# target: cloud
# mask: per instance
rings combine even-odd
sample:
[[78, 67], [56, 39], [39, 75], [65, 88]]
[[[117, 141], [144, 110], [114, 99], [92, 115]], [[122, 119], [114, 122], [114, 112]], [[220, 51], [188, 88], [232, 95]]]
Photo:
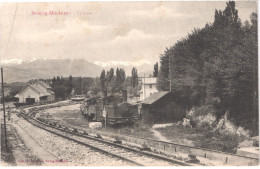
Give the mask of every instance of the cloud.
[[[194, 28], [201, 28], [208, 22], [214, 21], [214, 10], [219, 9], [223, 10], [225, 7], [225, 2], [206, 2], [122, 2], [60, 3], [47, 3], [43, 4], [37, 3], [19, 3], [16, 18], [6, 56], [3, 56], [3, 49], [1, 52], [2, 59], [8, 60], [12, 59], [23, 60], [34, 58], [60, 58], [64, 59], [69, 58], [82, 59], [102, 65], [138, 65], [157, 62], [161, 53], [168, 47], [172, 46], [176, 41], [186, 36]], [[6, 3], [1, 6], [0, 15], [1, 13], [0, 22], [1, 28], [0, 32], [1, 48], [5, 49], [11, 28], [16, 3]], [[31, 10], [36, 11], [61, 10], [74, 12], [77, 11], [84, 11], [91, 12], [91, 15], [83, 16], [76, 15], [66, 16], [31, 16]], [[250, 14], [256, 7], [255, 3], [249, 4], [249, 2], [236, 2], [239, 11], [239, 15], [242, 14], [243, 18], [249, 18]]]
[[1, 64], [5, 65], [12, 64], [20, 64], [24, 61], [20, 59], [10, 59], [8, 60], [1, 60]]
[[130, 11], [126, 14], [130, 17], [138, 18], [153, 19], [151, 20], [158, 19], [173, 19], [182, 18], [182, 19], [186, 17], [186, 18], [189, 17], [189, 18], [194, 17], [194, 15], [190, 15], [186, 13], [186, 14], [182, 12], [177, 10], [178, 9], [178, 5], [172, 6], [169, 8], [166, 6], [162, 4], [151, 10], [136, 10]]
[[138, 41], [146, 39], [147, 40], [153, 38], [154, 38], [154, 36], [150, 34], [145, 34], [143, 31], [135, 29], [130, 30], [127, 34], [128, 35], [122, 36], [116, 36], [115, 39], [112, 40], [111, 43], [119, 43], [117, 42], [121, 43], [123, 41]]
[[[82, 20], [78, 18], [74, 18], [70, 19], [66, 19], [63, 23], [62, 21], [62, 26], [59, 25], [59, 23], [54, 24], [53, 28], [51, 29], [44, 30], [37, 33], [27, 34], [25, 37], [24, 35], [27, 31], [26, 29], [22, 30], [20, 30], [17, 36], [22, 41], [28, 42], [29, 41], [33, 41], [39, 42], [43, 41], [56, 42], [62, 40], [71, 40], [71, 38], [79, 38], [88, 36], [93, 35], [94, 37], [96, 33], [101, 32], [107, 28], [106, 26], [89, 24], [87, 21]], [[33, 29], [35, 28], [30, 28]]]

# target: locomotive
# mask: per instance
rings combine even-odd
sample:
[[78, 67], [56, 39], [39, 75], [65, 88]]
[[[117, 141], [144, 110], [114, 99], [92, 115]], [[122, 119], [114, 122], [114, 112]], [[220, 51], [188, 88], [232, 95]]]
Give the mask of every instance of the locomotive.
[[114, 94], [109, 96], [103, 97], [95, 97], [86, 99], [82, 105], [80, 107], [81, 113], [90, 121], [95, 121], [104, 123], [106, 120], [106, 124], [111, 125], [130, 125], [137, 124], [138, 122], [139, 115], [138, 114], [138, 106], [136, 105], [130, 104], [126, 102], [127, 96], [126, 98], [126, 94], [123, 93], [123, 95], [118, 95]]

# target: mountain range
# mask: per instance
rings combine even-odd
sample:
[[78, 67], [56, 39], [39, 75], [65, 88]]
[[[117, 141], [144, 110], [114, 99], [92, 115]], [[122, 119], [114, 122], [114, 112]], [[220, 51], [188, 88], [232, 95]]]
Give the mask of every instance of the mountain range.
[[[19, 64], [17, 63], [2, 64], [4, 71], [4, 82], [8, 83], [13, 82], [26, 82], [32, 79], [50, 79], [56, 76], [60, 76], [67, 77], [71, 75], [75, 77], [99, 77], [102, 70], [105, 69], [107, 72], [111, 67], [102, 67], [95, 64], [82, 59], [44, 59], [46, 60], [40, 59], [36, 60], [23, 62]], [[138, 71], [139, 76], [147, 75], [151, 74], [153, 70], [153, 66], [148, 64], [144, 64], [136, 67]], [[131, 75], [131, 70], [133, 66], [116, 65], [118, 66], [112, 66], [116, 70], [117, 67], [123, 68], [126, 72], [126, 75]]]

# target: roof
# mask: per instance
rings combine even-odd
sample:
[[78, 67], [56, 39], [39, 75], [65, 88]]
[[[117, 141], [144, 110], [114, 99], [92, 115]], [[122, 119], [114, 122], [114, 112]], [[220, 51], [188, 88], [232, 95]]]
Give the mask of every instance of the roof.
[[48, 96], [51, 94], [46, 91], [42, 90], [42, 88], [35, 84], [31, 84], [33, 85], [29, 85], [38, 91], [40, 92], [40, 96]]
[[157, 92], [153, 93], [153, 94], [142, 101], [142, 104], [153, 104], [154, 103], [169, 93], [171, 92], [165, 91], [159, 91], [161, 92]]
[[49, 89], [51, 89], [51, 87], [49, 85], [42, 81], [39, 81], [37, 82], [46, 88]]
[[32, 84], [28, 84], [17, 93], [14, 97], [18, 97], [18, 96], [22, 91], [28, 87], [29, 87], [40, 94], [40, 97], [45, 96], [51, 96], [49, 95], [54, 94], [54, 92], [50, 90], [48, 91], [43, 90], [41, 87], [36, 84], [37, 82], [45, 88], [50, 89], [48, 88], [52, 88], [50, 86], [45, 83], [41, 81], [37, 81], [36, 83]]
[[157, 78], [142, 78], [142, 83], [145, 84], [156, 84]]
[[30, 85], [28, 84], [22, 88], [14, 97], [18, 97], [18, 96], [22, 91], [28, 87], [29, 87], [35, 91], [35, 92], [40, 93], [39, 91], [38, 91]]

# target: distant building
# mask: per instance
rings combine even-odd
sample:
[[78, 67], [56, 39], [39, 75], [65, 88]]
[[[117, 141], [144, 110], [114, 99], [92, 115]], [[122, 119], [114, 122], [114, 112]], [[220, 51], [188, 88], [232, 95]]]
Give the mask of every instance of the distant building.
[[55, 95], [50, 86], [45, 83], [41, 81], [38, 81], [33, 84], [28, 84], [17, 93], [17, 94], [13, 97], [18, 98], [18, 103], [25, 103], [29, 104], [38, 103], [43, 103], [50, 102], [55, 100]]
[[145, 77], [141, 78], [142, 89], [139, 92], [140, 97], [140, 101], [144, 100], [145, 99], [151, 95], [156, 92], [158, 92], [157, 88], [156, 87], [156, 79], [158, 78], [150, 77]]
[[186, 111], [179, 105], [175, 103], [173, 94], [171, 92], [165, 91], [162, 91], [154, 93], [152, 95], [143, 100], [139, 106], [140, 113], [141, 117], [140, 121], [142, 126], [150, 126], [154, 124], [157, 124], [175, 122], [181, 120], [185, 117], [186, 113]]

